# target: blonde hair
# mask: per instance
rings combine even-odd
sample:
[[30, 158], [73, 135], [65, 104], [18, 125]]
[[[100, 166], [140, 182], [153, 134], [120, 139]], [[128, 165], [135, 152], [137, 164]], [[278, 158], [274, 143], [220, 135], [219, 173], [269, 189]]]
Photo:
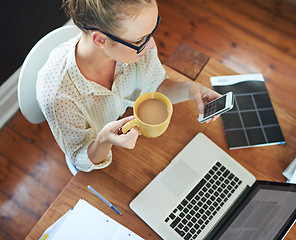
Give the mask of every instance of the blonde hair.
[[148, 6], [152, 3], [156, 2], [156, 0], [64, 0], [63, 7], [65, 8], [65, 12], [72, 18], [74, 22], [82, 31], [87, 32], [83, 28], [83, 26], [94, 27], [111, 34], [118, 35], [124, 31], [121, 24], [121, 20], [124, 20], [138, 15], [144, 7]]

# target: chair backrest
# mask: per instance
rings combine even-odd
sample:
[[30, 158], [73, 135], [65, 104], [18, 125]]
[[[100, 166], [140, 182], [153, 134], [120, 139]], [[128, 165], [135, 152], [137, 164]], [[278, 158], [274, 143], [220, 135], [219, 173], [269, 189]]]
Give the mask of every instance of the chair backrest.
[[21, 111], [25, 118], [32, 123], [36, 124], [41, 122], [45, 120], [44, 116], [41, 111], [37, 103], [36, 96], [36, 89], [37, 75], [39, 70], [40, 70], [47, 60], [51, 51], [60, 44], [76, 36], [80, 32], [79, 28], [74, 25], [69, 26], [64, 26], [56, 29], [46, 35], [36, 43], [27, 56], [22, 65], [18, 81], [18, 85], [17, 89], [18, 95], [18, 100]]

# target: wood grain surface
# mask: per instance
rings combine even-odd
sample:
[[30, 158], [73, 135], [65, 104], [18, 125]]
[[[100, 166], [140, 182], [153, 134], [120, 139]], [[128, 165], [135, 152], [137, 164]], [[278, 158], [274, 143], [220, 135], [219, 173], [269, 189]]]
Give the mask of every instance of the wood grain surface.
[[[226, 151], [235, 158], [239, 156], [241, 164], [247, 168], [252, 167], [254, 175], [259, 179], [265, 179], [285, 181], [281, 173], [296, 156], [295, 123], [296, 83], [295, 79], [296, 73], [296, 4], [295, 0], [243, 0], [239, 1], [231, 0], [158, 0], [161, 22], [154, 36], [158, 49], [160, 59], [164, 64], [181, 43], [185, 44], [205, 54], [211, 58], [207, 64], [208, 68], [199, 75], [196, 81], [201, 81], [210, 87], [209, 77], [214, 75], [240, 73], [263, 73], [269, 93], [284, 135], [287, 141], [285, 145]], [[46, 123], [34, 125], [26, 121], [19, 111], [0, 131], [0, 239], [7, 240], [21, 240], [26, 237], [44, 213], [71, 179], [71, 174], [67, 168], [63, 154], [56, 143]], [[223, 134], [221, 119], [207, 127], [203, 125], [198, 128], [193, 127], [193, 131], [205, 131], [206, 135], [213, 127], [218, 134], [212, 139], [225, 149], [226, 145]], [[185, 76], [179, 73], [170, 71], [170, 75], [177, 80], [184, 80]], [[176, 150], [167, 149], [169, 157], [176, 154], [181, 148], [178, 144]], [[250, 163], [249, 152], [257, 156], [255, 161]], [[173, 138], [180, 142], [179, 131]], [[145, 154], [158, 154], [159, 150], [155, 153], [147, 152]], [[190, 130], [184, 132], [193, 136]], [[192, 114], [189, 110], [184, 114]], [[294, 239], [289, 235], [286, 239]], [[278, 149], [276, 153], [271, 149]], [[114, 165], [115, 160], [110, 167]]]
[[[197, 109], [196, 104], [192, 101], [188, 101], [174, 105], [174, 111], [170, 125], [167, 131], [161, 136], [157, 138], [151, 139], [140, 136], [137, 142], [135, 149], [129, 150], [114, 146], [112, 149], [113, 153], [113, 161], [111, 165], [105, 169], [88, 173], [79, 172], [70, 182], [54, 202], [34, 228], [26, 240], [35, 239], [41, 236], [45, 229], [53, 223], [74, 205], [80, 198], [84, 198], [90, 203], [117, 221], [138, 234], [145, 239], [160, 239], [158, 235], [148, 226], [129, 208], [129, 204], [133, 199], [158, 173], [162, 171], [187, 143], [197, 134], [201, 132], [207, 136], [260, 180], [285, 181], [282, 172], [289, 161], [290, 154], [295, 154], [295, 149], [292, 140], [295, 145], [295, 138], [293, 133], [285, 135], [287, 143], [283, 146], [273, 146], [233, 150], [228, 149], [221, 118], [208, 124], [201, 124], [197, 122]], [[209, 85], [209, 76], [231, 74], [237, 73], [215, 60], [210, 59], [201, 72], [196, 80], [206, 85]], [[113, 203], [124, 215], [120, 216], [95, 196], [87, 189], [87, 185], [90, 185]], [[190, 79], [168, 66], [165, 66], [167, 73], [172, 79], [176, 78], [179, 81], [190, 81]], [[290, 232], [286, 239], [295, 239], [296, 236], [295, 225]], [[131, 114], [131, 109], [129, 109], [125, 115]]]

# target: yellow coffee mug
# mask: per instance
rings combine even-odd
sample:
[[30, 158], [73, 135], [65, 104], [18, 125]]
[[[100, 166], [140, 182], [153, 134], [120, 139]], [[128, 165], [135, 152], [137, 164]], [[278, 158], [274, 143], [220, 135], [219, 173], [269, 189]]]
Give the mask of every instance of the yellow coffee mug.
[[[127, 123], [122, 127], [122, 131], [124, 134], [134, 127], [137, 127], [139, 131], [139, 134], [149, 138], [154, 138], [159, 136], [163, 134], [166, 130], [167, 129], [170, 122], [173, 111], [172, 103], [171, 102], [168, 97], [158, 92], [148, 92], [139, 96], [135, 102], [134, 106], [133, 111], [135, 118]], [[167, 116], [165, 120], [158, 124], [150, 124], [146, 123], [139, 118], [139, 114], [138, 110], [140, 104], [149, 99], [156, 99], [161, 101], [166, 106], [167, 110]]]

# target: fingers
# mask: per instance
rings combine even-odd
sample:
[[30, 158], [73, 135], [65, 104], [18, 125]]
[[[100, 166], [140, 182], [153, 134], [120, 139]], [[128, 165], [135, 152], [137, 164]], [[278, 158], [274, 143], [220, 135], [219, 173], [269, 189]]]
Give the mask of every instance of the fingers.
[[132, 128], [128, 133], [124, 135], [126, 139], [126, 145], [125, 147], [129, 149], [133, 149], [134, 148], [139, 135], [139, 132], [137, 128]]
[[134, 116], [128, 116], [130, 117], [126, 117], [117, 121], [112, 122], [113, 124], [112, 129], [113, 133], [111, 137], [112, 139], [113, 144], [115, 145], [129, 149], [133, 149], [135, 146], [138, 136], [138, 129], [134, 128], [131, 128], [126, 134], [122, 134], [122, 132], [121, 130], [123, 125], [124, 125], [133, 119], [134, 119]]
[[135, 129], [128, 134], [120, 134], [121, 127], [128, 122], [134, 118], [134, 116], [131, 116], [115, 121], [106, 124], [97, 136], [97, 140], [101, 142], [124, 147], [129, 148], [133, 148], [137, 139], [138, 135], [138, 131], [139, 130]]
[[217, 98], [221, 97], [222, 95], [218, 93], [217, 92], [210, 89], [208, 90], [211, 90], [207, 93], [208, 99], [207, 97], [208, 102], [212, 101]]
[[[199, 113], [203, 113], [205, 104], [221, 96], [222, 95], [213, 90], [200, 84], [197, 84], [195, 85], [194, 98], [193, 98], [197, 104], [198, 109]], [[220, 117], [218, 116], [214, 116], [214, 117], [206, 121], [206, 123], [208, 123], [215, 120]]]
[[132, 114], [131, 116], [126, 117], [117, 121], [118, 122], [119, 122], [124, 125], [125, 124], [135, 118]]
[[219, 117], [220, 115], [216, 116], [215, 116], [210, 119], [206, 121], [206, 123], [210, 123], [212, 121], [216, 121]]
[[129, 149], [133, 149], [134, 148], [139, 134], [138, 133], [138, 129], [134, 128], [132, 128], [128, 133], [114, 136], [114, 145], [115, 145]]
[[204, 113], [204, 105], [201, 99], [201, 102], [198, 102], [197, 105], [199, 113]]
[[212, 121], [214, 121], [218, 119], [220, 115], [216, 116], [215, 115], [212, 119]]
[[[213, 100], [222, 96], [221, 94], [217, 93], [217, 92], [210, 89], [209, 90], [206, 95], [207, 95], [207, 102], [213, 101]], [[218, 119], [220, 115], [218, 115], [213, 117], [209, 120], [205, 122], [207, 123], [211, 123], [209, 122], [214, 121]]]
[[117, 121], [112, 122], [111, 124], [112, 124], [111, 128], [113, 132], [114, 131], [115, 132], [125, 124], [135, 118], [133, 117], [135, 116], [130, 116], [126, 117]]

